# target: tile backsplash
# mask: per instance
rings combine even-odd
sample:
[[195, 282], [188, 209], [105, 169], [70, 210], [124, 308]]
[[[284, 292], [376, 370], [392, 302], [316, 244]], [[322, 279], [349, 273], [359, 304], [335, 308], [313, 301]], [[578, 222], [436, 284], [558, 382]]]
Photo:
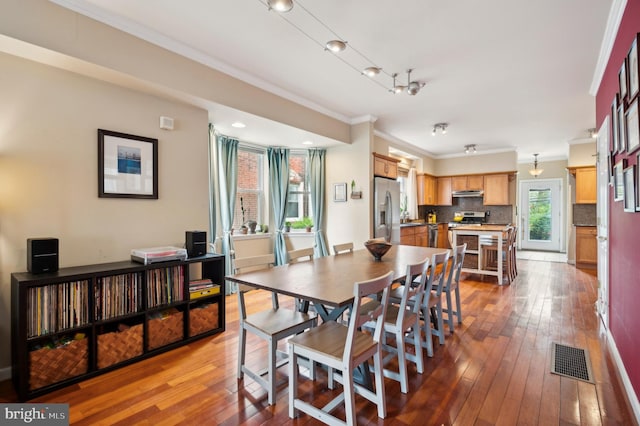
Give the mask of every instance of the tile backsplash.
[[441, 223], [453, 221], [454, 213], [460, 211], [474, 211], [489, 212], [490, 214], [487, 218], [487, 223], [504, 224], [512, 223], [513, 217], [513, 206], [485, 206], [482, 202], [482, 198], [473, 198], [454, 198], [453, 202], [454, 206], [419, 206], [419, 214], [421, 219], [425, 219], [429, 211], [434, 210], [437, 216], [437, 222]]
[[576, 225], [597, 226], [597, 213], [595, 204], [573, 204], [573, 224]]

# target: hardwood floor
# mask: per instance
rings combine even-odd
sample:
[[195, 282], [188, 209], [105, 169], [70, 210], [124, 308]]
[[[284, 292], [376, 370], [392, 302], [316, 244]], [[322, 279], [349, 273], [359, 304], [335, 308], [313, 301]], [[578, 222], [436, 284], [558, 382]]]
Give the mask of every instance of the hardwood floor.
[[[511, 285], [497, 286], [495, 278], [466, 275], [461, 285], [463, 322], [441, 347], [434, 339], [435, 355], [426, 361], [425, 371], [421, 376], [410, 363], [409, 394], [401, 394], [398, 382], [386, 379], [387, 419], [378, 419], [375, 406], [357, 396], [358, 424], [411, 425], [632, 425], [636, 423], [616, 372], [595, 307], [598, 283], [592, 274], [563, 263], [518, 260], [519, 275]], [[237, 344], [237, 298], [227, 297], [227, 332], [57, 391], [32, 401], [70, 403], [70, 423], [80, 425], [124, 425], [219, 424], [223, 425], [292, 424], [318, 424], [304, 415], [295, 420], [289, 420], [286, 383], [279, 388], [276, 406], [268, 406], [265, 392], [250, 379], [238, 382], [236, 378]], [[584, 348], [589, 352], [595, 385], [550, 373], [550, 349], [553, 342]], [[317, 401], [329, 401], [334, 391], [326, 389], [326, 374], [320, 371], [316, 383], [303, 379], [299, 394]], [[247, 345], [255, 349], [246, 355], [249, 363], [265, 362], [266, 346], [250, 335]], [[267, 293], [254, 291], [247, 296], [248, 310], [271, 303]], [[8, 381], [0, 384], [0, 402], [15, 402], [15, 395]], [[281, 380], [286, 380], [286, 367], [279, 371]]]

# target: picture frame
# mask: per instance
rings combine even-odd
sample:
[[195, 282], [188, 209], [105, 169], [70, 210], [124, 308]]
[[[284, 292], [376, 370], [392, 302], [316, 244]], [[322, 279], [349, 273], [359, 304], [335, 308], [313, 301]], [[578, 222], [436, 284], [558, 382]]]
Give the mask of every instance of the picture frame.
[[635, 180], [635, 187], [636, 191], [635, 198], [635, 210], [636, 212], [640, 212], [640, 151], [636, 156]]
[[619, 127], [618, 126], [618, 94], [616, 94], [612, 102], [611, 109], [611, 131], [610, 131], [612, 142], [612, 148], [613, 153], [617, 153], [619, 149], [618, 142]]
[[610, 186], [613, 186], [614, 182], [614, 155], [613, 151], [609, 151], [608, 154], [608, 182]]
[[623, 173], [624, 177], [624, 201], [623, 206], [625, 212], [636, 212], [636, 187], [635, 183], [636, 175], [636, 165], [632, 165], [624, 169]]
[[613, 188], [614, 192], [614, 201], [624, 201], [624, 170], [626, 167], [626, 159], [623, 159], [614, 165], [614, 184]]
[[334, 192], [333, 196], [334, 202], [346, 202], [347, 200], [347, 183], [345, 182], [343, 183], [338, 183], [334, 184]]
[[638, 107], [640, 98], [636, 97], [631, 103], [625, 114], [626, 127], [627, 151], [629, 153], [636, 151], [640, 146], [640, 120], [638, 114], [639, 112]]
[[621, 104], [624, 104], [624, 100], [627, 98], [628, 90], [627, 64], [627, 60], [625, 57], [622, 62], [622, 65], [618, 73], [618, 77], [620, 101]]
[[123, 198], [158, 199], [158, 139], [128, 134], [98, 128], [98, 197], [103, 198]]
[[638, 46], [640, 38], [640, 32], [635, 37], [626, 59], [628, 70], [628, 98], [630, 101], [637, 96], [640, 89], [639, 64], [638, 51]]
[[621, 103], [618, 107], [618, 115], [617, 119], [618, 127], [618, 153], [622, 153], [626, 151], [626, 122], [623, 104]]

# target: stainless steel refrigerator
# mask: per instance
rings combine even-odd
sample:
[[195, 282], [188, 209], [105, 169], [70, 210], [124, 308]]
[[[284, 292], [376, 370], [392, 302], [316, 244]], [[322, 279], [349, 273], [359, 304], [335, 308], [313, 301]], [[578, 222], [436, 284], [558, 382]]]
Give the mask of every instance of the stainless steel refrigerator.
[[383, 237], [389, 242], [393, 244], [400, 244], [400, 183], [394, 180], [378, 177], [374, 177], [374, 237], [378, 238]]

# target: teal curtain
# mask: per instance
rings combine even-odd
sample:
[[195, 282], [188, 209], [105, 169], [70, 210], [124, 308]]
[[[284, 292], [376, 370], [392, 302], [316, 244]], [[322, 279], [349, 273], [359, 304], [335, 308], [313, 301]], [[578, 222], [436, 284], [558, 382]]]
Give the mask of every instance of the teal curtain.
[[325, 164], [326, 150], [322, 149], [313, 149], [308, 151], [309, 163], [309, 175], [311, 202], [312, 212], [315, 228], [315, 240], [314, 244], [315, 252], [315, 257], [323, 257], [329, 254], [327, 247], [326, 238], [324, 228], [324, 211], [325, 189]]
[[[220, 218], [223, 232], [222, 239], [222, 252], [225, 256], [225, 272], [228, 276], [233, 273], [232, 261], [233, 243], [231, 236], [231, 231], [234, 216], [238, 174], [238, 140], [222, 135], [216, 135], [217, 178], [218, 178]], [[227, 281], [226, 290], [226, 294], [237, 293], [237, 284]]]
[[282, 265], [287, 263], [287, 256], [285, 239], [283, 233], [283, 229], [285, 224], [287, 199], [289, 186], [289, 149], [273, 148], [269, 147], [267, 150], [269, 173], [269, 191], [271, 198], [271, 203], [275, 228], [274, 256], [276, 265]]

